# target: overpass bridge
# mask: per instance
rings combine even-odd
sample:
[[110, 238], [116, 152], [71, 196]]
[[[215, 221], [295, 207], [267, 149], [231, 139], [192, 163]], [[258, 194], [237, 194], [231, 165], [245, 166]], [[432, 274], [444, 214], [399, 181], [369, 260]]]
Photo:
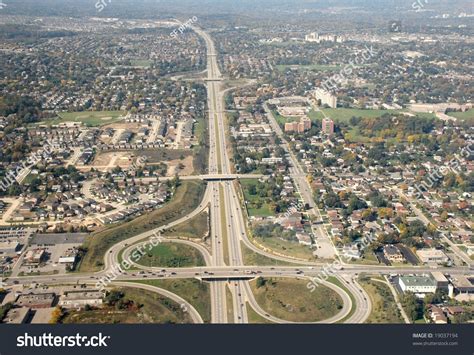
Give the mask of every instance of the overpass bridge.
[[[267, 179], [269, 176], [258, 174], [208, 174], [206, 175], [199, 175], [183, 176], [179, 176], [179, 179], [184, 181], [189, 180], [217, 181], [231, 181], [239, 179]], [[140, 177], [138, 178], [133, 178], [134, 181], [143, 182], [154, 182], [159, 181], [163, 182], [172, 180], [176, 177]]]

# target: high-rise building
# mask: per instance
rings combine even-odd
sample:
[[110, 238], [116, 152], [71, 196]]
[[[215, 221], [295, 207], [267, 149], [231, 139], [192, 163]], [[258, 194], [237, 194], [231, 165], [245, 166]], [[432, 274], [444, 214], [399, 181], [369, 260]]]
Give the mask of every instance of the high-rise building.
[[317, 88], [317, 89], [313, 91], [314, 98], [317, 100], [321, 100], [321, 104], [323, 105], [327, 105], [332, 108], [337, 108], [337, 97], [329, 92], [321, 88]]
[[299, 124], [299, 131], [300, 133], [311, 129], [311, 120], [307, 117], [302, 117]]
[[334, 132], [334, 122], [333, 120], [328, 118], [324, 118], [322, 122], [322, 132], [328, 135], [332, 135]]
[[303, 117], [302, 116], [299, 122], [289, 122], [285, 123], [285, 132], [294, 132], [303, 133], [306, 131], [311, 129], [311, 120], [307, 117]]

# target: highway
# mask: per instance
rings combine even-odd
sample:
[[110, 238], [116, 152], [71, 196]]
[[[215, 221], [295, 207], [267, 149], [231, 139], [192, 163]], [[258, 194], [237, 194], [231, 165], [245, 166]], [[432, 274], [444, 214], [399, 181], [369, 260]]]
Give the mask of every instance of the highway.
[[[240, 177], [232, 172], [226, 141], [223, 92], [221, 83], [222, 77], [217, 64], [217, 55], [213, 41], [208, 34], [196, 27], [191, 28], [204, 39], [207, 49], [207, 79], [209, 123], [209, 165], [208, 174], [202, 176], [207, 182], [207, 188], [200, 204], [194, 211], [175, 221], [116, 244], [107, 251], [104, 259], [105, 269], [95, 273], [72, 273], [65, 275], [18, 277], [9, 277], [7, 284], [26, 284], [34, 282], [42, 284], [95, 284], [116, 269], [120, 258], [126, 259], [137, 246], [145, 245], [150, 237], [161, 237], [161, 232], [187, 222], [205, 210], [210, 210], [210, 246], [189, 241], [173, 238], [161, 242], [181, 243], [195, 247], [203, 255], [206, 265], [201, 267], [164, 268], [134, 265], [142, 270], [122, 270], [113, 280], [113, 285], [139, 287], [157, 292], [185, 306], [194, 322], [201, 323], [203, 319], [192, 306], [180, 297], [168, 291], [155, 287], [131, 283], [138, 280], [181, 279], [193, 278], [210, 283], [212, 323], [248, 323], [247, 303], [262, 317], [276, 323], [290, 323], [266, 313], [257, 303], [251, 290], [249, 282], [259, 276], [270, 277], [285, 277], [309, 279], [322, 276], [327, 268], [327, 264], [306, 261], [276, 254], [271, 251], [261, 249], [249, 240], [235, 180]], [[321, 283], [337, 292], [343, 300], [343, 307], [338, 314], [320, 323], [346, 322], [351, 323], [363, 323], [369, 316], [372, 308], [368, 295], [356, 281], [360, 273], [381, 274], [410, 274], [437, 271], [452, 275], [470, 273], [469, 268], [462, 267], [433, 269], [429, 267], [417, 266], [398, 267], [355, 265], [344, 264], [334, 275], [349, 290], [347, 292], [337, 285], [323, 281]], [[312, 193], [304, 174], [296, 158], [291, 151], [286, 141], [282, 137], [283, 145], [292, 160], [291, 174], [304, 201], [309, 204], [316, 219], [322, 220], [320, 212], [313, 200]], [[285, 261], [300, 266], [246, 266], [243, 261], [242, 244], [257, 253], [276, 260]], [[318, 225], [315, 235], [319, 245], [326, 243], [325, 247], [332, 256], [337, 256], [337, 252], [323, 227]], [[269, 113], [270, 122], [279, 136], [284, 137], [280, 128]], [[227, 304], [226, 287], [230, 289], [232, 296], [232, 305]], [[232, 307], [233, 319], [229, 319], [227, 307]], [[348, 292], [352, 295], [355, 303], [353, 303]], [[352, 308], [356, 309], [349, 315]]]

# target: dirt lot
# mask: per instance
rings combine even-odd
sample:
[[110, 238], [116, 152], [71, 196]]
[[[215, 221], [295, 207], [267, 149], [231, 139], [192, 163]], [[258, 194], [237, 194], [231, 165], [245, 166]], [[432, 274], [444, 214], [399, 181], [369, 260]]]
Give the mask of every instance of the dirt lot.
[[110, 170], [117, 166], [121, 167], [123, 169], [127, 169], [132, 164], [133, 160], [132, 155], [133, 157], [133, 152], [124, 152], [110, 152], [98, 153], [95, 158], [91, 166], [97, 169], [102, 170]]
[[139, 123], [134, 123], [120, 122], [116, 122], [118, 123], [114, 123], [103, 126], [102, 129], [112, 128], [113, 130], [122, 129], [129, 130], [136, 133], [138, 130], [143, 124]]
[[[182, 160], [173, 160], [168, 162], [164, 162], [168, 167], [167, 176], [173, 176], [177, 173], [179, 173], [181, 177], [182, 176], [188, 176], [192, 174], [194, 170], [193, 163], [193, 156], [189, 156]], [[179, 171], [178, 166], [179, 164], [181, 164], [185, 167]]]

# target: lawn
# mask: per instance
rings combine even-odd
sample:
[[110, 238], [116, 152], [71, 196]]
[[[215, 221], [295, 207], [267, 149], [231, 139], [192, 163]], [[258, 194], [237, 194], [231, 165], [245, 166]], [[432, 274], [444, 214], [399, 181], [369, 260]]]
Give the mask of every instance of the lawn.
[[181, 297], [195, 307], [205, 323], [210, 323], [211, 319], [211, 306], [210, 289], [209, 284], [193, 279], [178, 279], [176, 280], [155, 280], [137, 281], [135, 282], [147, 284], [168, 290], [168, 291], [172, 292]]
[[63, 112], [58, 114], [58, 118], [40, 123], [51, 125], [55, 125], [66, 122], [80, 122], [87, 126], [91, 127], [95, 127], [117, 122], [118, 121], [122, 120], [125, 113], [124, 111], [85, 111], [81, 112]]
[[394, 297], [389, 287], [382, 282], [369, 279], [361, 279], [360, 282], [361, 285], [369, 295], [372, 305], [372, 311], [366, 323], [378, 323], [391, 324], [404, 323]]
[[299, 264], [295, 264], [291, 263], [270, 258], [261, 254], [259, 254], [251, 250], [247, 247], [241, 241], [241, 248], [243, 256], [244, 264], [247, 265], [273, 266], [275, 265], [284, 266], [299, 266]]
[[258, 280], [251, 281], [250, 284], [253, 292], [258, 303], [265, 311], [274, 316], [286, 320], [296, 322], [310, 322], [323, 321], [337, 314], [343, 308], [343, 302], [340, 296], [336, 292], [329, 288], [322, 286], [317, 287], [314, 292], [310, 292], [306, 287], [308, 280], [291, 279], [287, 278], [262, 278], [264, 284], [258, 287]]
[[342, 282], [337, 278], [333, 276], [328, 277], [327, 280], [325, 280], [337, 286], [347, 293], [346, 294], [350, 297], [352, 306], [350, 312], [342, 319], [337, 322], [338, 323], [343, 323], [348, 319], [355, 313], [356, 309], [356, 301], [354, 296]]
[[119, 225], [109, 227], [104, 230], [92, 234], [85, 243], [85, 246], [88, 250], [80, 266], [80, 272], [86, 272], [97, 271], [101, 269], [106, 251], [113, 245], [142, 233], [155, 229], [161, 226], [179, 219], [190, 213], [197, 208], [203, 197], [205, 189], [205, 183], [194, 181], [183, 181], [176, 191], [171, 201], [159, 209], [139, 217], [129, 222], [126, 222]]
[[203, 239], [208, 235], [209, 231], [209, 216], [207, 211], [204, 211], [199, 214], [191, 219], [173, 228], [169, 229], [162, 235], [168, 237], [173, 237], [191, 239]]
[[448, 115], [456, 118], [462, 120], [473, 120], [474, 118], [474, 109], [470, 109], [464, 112], [449, 112]]
[[227, 314], [228, 323], [233, 323], [234, 321], [233, 298], [232, 293], [230, 289], [230, 284], [227, 284], [225, 287], [226, 298]]
[[227, 220], [224, 200], [225, 200], [224, 190], [222, 186], [219, 186], [219, 194], [221, 203], [220, 204], [220, 213], [222, 233], [222, 240], [223, 244], [222, 246], [224, 254], [224, 261], [226, 264], [230, 264], [229, 249], [229, 237], [227, 231], [228, 233], [228, 223], [230, 224], [231, 222]]
[[265, 318], [264, 318], [254, 311], [254, 309], [248, 304], [246, 304], [248, 319], [249, 323], [252, 324], [275, 324], [269, 320]]
[[124, 292], [124, 299], [132, 300], [136, 307], [120, 310], [110, 306], [105, 306], [101, 308], [89, 310], [69, 310], [64, 317], [61, 322], [65, 324], [135, 324], [151, 323], [155, 324], [184, 323], [194, 323], [189, 315], [185, 313], [177, 303], [165, 297], [151, 291], [131, 288], [120, 288], [120, 291]]
[[151, 267], [184, 267], [205, 266], [205, 262], [203, 257], [199, 251], [191, 246], [182, 244], [165, 242], [158, 245], [150, 250], [141, 258], [137, 262], [139, 265]]
[[240, 181], [244, 194], [245, 201], [247, 202], [247, 209], [250, 216], [263, 217], [275, 216], [275, 214], [272, 210], [270, 204], [264, 199], [257, 195], [251, 195], [249, 192], [251, 186], [256, 186], [259, 180], [255, 179], [246, 179]]

